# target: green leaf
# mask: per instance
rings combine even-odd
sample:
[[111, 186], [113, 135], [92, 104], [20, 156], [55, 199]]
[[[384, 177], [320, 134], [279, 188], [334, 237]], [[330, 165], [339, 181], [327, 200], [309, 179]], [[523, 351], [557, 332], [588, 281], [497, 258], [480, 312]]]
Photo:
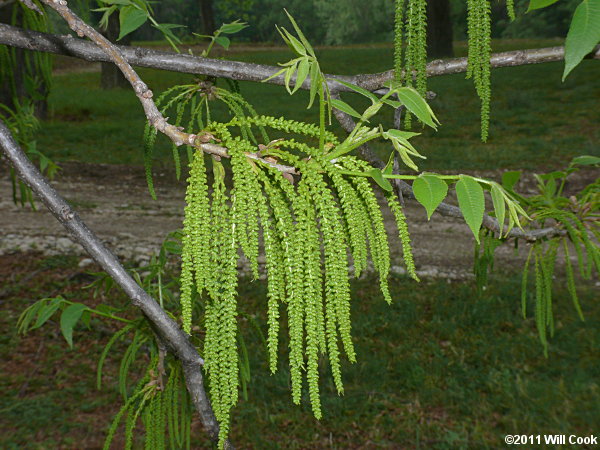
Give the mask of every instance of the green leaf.
[[392, 152], [389, 157], [386, 165], [382, 172], [385, 175], [392, 175], [393, 171], [394, 159], [395, 154]]
[[499, 186], [495, 184], [492, 184], [491, 193], [495, 214], [499, 224], [499, 236], [501, 239], [504, 226], [505, 216], [506, 212], [506, 208], [504, 196]]
[[383, 133], [383, 137], [388, 139], [397, 140], [405, 147], [409, 150], [411, 154], [426, 159], [423, 155], [420, 154], [408, 140], [415, 136], [421, 135], [417, 133], [407, 131], [403, 131], [395, 129], [390, 129]]
[[530, 0], [529, 6], [526, 12], [530, 12], [530, 11], [543, 8], [551, 5], [557, 2], [559, 0]]
[[438, 124], [439, 122], [430, 107], [414, 88], [408, 87], [403, 87], [396, 90], [397, 95], [399, 99], [406, 107], [413, 114], [422, 122], [435, 129], [437, 129], [436, 121]]
[[278, 76], [287, 71], [287, 69], [285, 68], [283, 68], [267, 78], [263, 80], [261, 80], [261, 82], [265, 82], [277, 77]]
[[482, 223], [485, 206], [485, 200], [482, 187], [477, 181], [470, 176], [465, 175], [461, 175], [455, 187], [458, 199], [459, 206], [468, 225], [473, 233], [476, 240], [479, 244], [479, 231]]
[[126, 6], [120, 10], [120, 32], [119, 36], [117, 40], [121, 39], [128, 34], [134, 31], [143, 25], [147, 21], [148, 17], [148, 13], [145, 11], [137, 8], [133, 6]]
[[361, 87], [357, 86], [353, 84], [336, 78], [332, 80], [343, 85], [347, 87], [355, 92], [360, 94], [368, 98], [374, 102], [380, 101], [379, 100], [379, 99], [376, 95], [365, 89]]
[[360, 114], [353, 108], [350, 105], [339, 99], [331, 99], [331, 103], [334, 108], [341, 110], [341, 111], [354, 117], [359, 119], [361, 118], [361, 114]]
[[292, 91], [292, 95], [300, 88], [306, 79], [308, 75], [310, 67], [310, 63], [308, 58], [303, 58], [298, 65], [298, 69], [294, 88]]
[[224, 36], [219, 36], [214, 38], [215, 43], [221, 46], [227, 50], [228, 49], [231, 42], [229, 38]]
[[576, 157], [571, 161], [570, 166], [579, 165], [595, 165], [600, 164], [600, 157], [598, 157], [587, 155], [584, 155]]
[[318, 62], [314, 61], [311, 65], [310, 70], [310, 79], [311, 83], [310, 90], [310, 98], [309, 103], [307, 109], [311, 107], [318, 91], [319, 85], [321, 83], [320, 70]]
[[47, 304], [40, 308], [35, 324], [29, 329], [32, 330], [36, 329], [42, 326], [45, 322], [49, 320], [52, 316], [58, 309], [65, 300], [59, 296], [50, 300]]
[[368, 119], [375, 115], [380, 110], [384, 103], [379, 102], [375, 103], [374, 103], [366, 109], [363, 113], [360, 120], [368, 122]]
[[299, 27], [294, 19], [288, 12], [284, 7], [284, 10], [296, 32], [302, 43], [304, 47], [308, 52], [310, 55], [316, 58], [314, 51], [308, 40], [307, 40]]
[[286, 69], [284, 80], [284, 83], [287, 90], [291, 95], [292, 93], [290, 86], [291, 79], [297, 68], [297, 62]]
[[567, 76], [581, 61], [586, 55], [592, 51], [594, 47], [600, 40], [600, 0], [583, 0], [576, 9], [565, 42], [565, 66], [562, 80], [564, 81]]
[[167, 40], [170, 40], [176, 43], [181, 44], [181, 40], [171, 31], [171, 29], [184, 27], [185, 26], [174, 24], [165, 23], [163, 24], [157, 24], [152, 26], [156, 28], [164, 35]]
[[65, 339], [71, 348], [73, 347], [72, 335], [74, 327], [84, 311], [88, 308], [85, 304], [76, 303], [72, 304], [63, 311], [60, 321], [61, 331]]
[[519, 180], [521, 176], [522, 172], [520, 171], [508, 171], [503, 173], [502, 178], [502, 185], [505, 189], [509, 191], [513, 191], [515, 185]]
[[418, 167], [410, 157], [407, 151], [406, 147], [402, 146], [396, 139], [392, 139], [392, 143], [394, 147], [397, 151], [405, 165], [414, 170], [417, 171], [419, 170]]
[[290, 49], [294, 52], [301, 56], [306, 56], [306, 50], [300, 41], [296, 38], [283, 27], [279, 28], [278, 29], [284, 40]]
[[427, 218], [430, 219], [434, 211], [445, 198], [447, 194], [448, 188], [446, 182], [445, 182], [436, 176], [431, 174], [422, 174], [413, 181], [413, 190], [416, 200], [424, 206], [427, 212]]
[[234, 34], [240, 31], [245, 28], [249, 27], [248, 26], [245, 22], [234, 21], [234, 22], [226, 24], [224, 24], [216, 31], [220, 31], [221, 33], [230, 34]]
[[380, 187], [386, 191], [391, 192], [392, 188], [391, 184], [388, 179], [384, 177], [382, 171], [378, 169], [371, 169], [368, 173]]

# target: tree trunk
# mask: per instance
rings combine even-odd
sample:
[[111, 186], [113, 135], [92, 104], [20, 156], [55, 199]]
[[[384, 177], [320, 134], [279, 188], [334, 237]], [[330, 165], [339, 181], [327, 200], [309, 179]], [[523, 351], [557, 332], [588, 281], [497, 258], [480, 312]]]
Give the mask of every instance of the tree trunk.
[[208, 35], [213, 35], [216, 29], [214, 15], [213, 0], [200, 0], [201, 13], [203, 30], [203, 34]]
[[[100, 84], [102, 89], [124, 88], [128, 88], [130, 85], [118, 67], [112, 63], [101, 63], [101, 80]], [[116, 43], [119, 33], [119, 15], [114, 13], [109, 18], [107, 30], [103, 33], [107, 39], [114, 43]], [[130, 35], [128, 35], [118, 42], [119, 45], [129, 45], [131, 41]]]
[[454, 56], [453, 51], [453, 34], [452, 23], [450, 13], [450, 0], [427, 0], [427, 15], [428, 19], [427, 36], [427, 53], [429, 58], [437, 58], [450, 57]]

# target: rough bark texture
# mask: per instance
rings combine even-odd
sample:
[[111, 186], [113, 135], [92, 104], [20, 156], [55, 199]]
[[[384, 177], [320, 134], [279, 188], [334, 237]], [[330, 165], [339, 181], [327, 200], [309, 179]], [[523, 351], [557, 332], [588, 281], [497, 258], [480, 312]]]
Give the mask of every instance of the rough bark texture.
[[428, 23], [427, 32], [427, 53], [429, 58], [435, 58], [450, 57], [454, 56], [453, 49], [453, 30], [450, 12], [450, 4], [449, 0], [428, 0], [427, 5], [427, 19]]

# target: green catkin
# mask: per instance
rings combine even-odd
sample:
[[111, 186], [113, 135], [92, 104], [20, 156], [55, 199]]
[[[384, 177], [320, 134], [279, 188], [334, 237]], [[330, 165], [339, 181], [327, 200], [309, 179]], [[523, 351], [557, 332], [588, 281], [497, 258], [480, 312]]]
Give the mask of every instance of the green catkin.
[[[340, 344], [351, 363], [356, 360], [351, 334], [350, 299], [348, 256], [352, 254], [356, 275], [366, 268], [368, 249], [379, 276], [384, 299], [390, 302], [387, 278], [390, 270], [389, 246], [378, 201], [368, 178], [353, 176], [347, 179], [339, 173], [344, 170], [363, 171], [371, 169], [368, 164], [350, 156], [340, 157], [334, 166], [319, 149], [290, 137], [271, 142], [261, 152], [275, 158], [277, 163], [295, 166], [303, 176], [292, 179], [269, 164], [251, 159], [258, 149], [249, 139], [255, 127], [271, 128], [287, 134], [306, 137], [311, 142], [320, 138], [322, 147], [339, 145], [337, 138], [327, 131], [321, 134], [319, 127], [281, 118], [265, 117], [244, 117], [238, 113], [242, 103], [230, 96], [229, 100], [236, 115], [228, 124], [210, 123], [210, 131], [230, 152], [234, 186], [227, 193], [224, 183], [225, 169], [219, 161], [213, 161], [214, 184], [209, 203], [205, 178], [199, 178], [205, 167], [196, 170], [197, 156], [193, 158], [186, 198], [182, 260], [182, 313], [186, 330], [191, 329], [191, 299], [195, 289], [203, 297], [205, 338], [203, 354], [213, 409], [221, 427], [219, 441], [222, 446], [228, 433], [230, 412], [238, 397], [240, 367], [238, 349], [236, 309], [238, 247], [252, 263], [254, 275], [258, 275], [258, 233], [260, 224], [268, 282], [267, 306], [269, 367], [273, 373], [277, 368], [280, 304], [286, 304], [289, 339], [289, 356], [292, 401], [299, 405], [305, 376], [314, 416], [322, 417], [319, 389], [319, 355], [327, 354], [337, 391], [343, 393], [340, 357]], [[401, 236], [408, 237], [401, 209], [396, 214]], [[408, 239], [404, 239], [407, 267], [413, 267]], [[171, 409], [167, 416], [170, 429], [176, 421], [171, 399]], [[201, 223], [211, 224], [210, 230], [200, 228]]]
[[390, 193], [387, 197], [388, 204], [394, 216], [402, 245], [404, 262], [409, 276], [416, 281], [420, 281], [417, 275], [412, 252], [412, 248], [406, 218], [402, 209], [402, 207], [394, 193]]
[[97, 368], [97, 388], [100, 389], [101, 387], [102, 375], [102, 371], [105, 360], [110, 350], [116, 341], [122, 338], [124, 334], [133, 329], [134, 326], [130, 324], [125, 326], [115, 333], [109, 340], [103, 350], [98, 361]]
[[547, 357], [547, 351], [546, 325], [546, 319], [545, 315], [547, 308], [545, 304], [543, 262], [540, 254], [539, 243], [534, 251], [535, 282], [536, 282], [535, 290], [536, 294], [535, 299], [536, 300], [535, 307], [535, 319], [540, 341], [544, 349], [544, 353]]
[[[426, 42], [427, 15], [426, 17], [427, 0], [409, 0], [407, 7], [406, 44], [404, 71], [404, 81], [406, 86], [414, 86], [419, 93], [424, 96], [426, 92], [426, 61], [427, 57]], [[411, 114], [406, 114], [405, 124], [407, 128], [410, 128], [411, 122]]]
[[352, 185], [334, 170], [328, 172], [334, 185], [344, 213], [343, 215], [347, 225], [348, 236], [351, 246], [355, 277], [358, 278], [363, 270], [367, 267], [367, 243], [365, 231], [366, 227], [369, 223], [369, 217], [364, 208], [362, 208], [362, 203]]
[[568, 247], [568, 243], [567, 238], [562, 238], [563, 243], [564, 255], [566, 271], [567, 279], [567, 287], [572, 299], [574, 307], [580, 319], [584, 322], [584, 318], [579, 301], [575, 284], [574, 275]]
[[395, 0], [395, 17], [394, 40], [394, 79], [398, 84], [402, 84], [403, 74], [403, 61], [402, 57], [403, 53], [403, 43], [404, 21], [404, 16], [405, 0]]
[[168, 377], [164, 387], [164, 391], [162, 397], [162, 408], [164, 412], [165, 418], [165, 429], [168, 436], [168, 440], [169, 448], [172, 449], [176, 447], [175, 441], [175, 437], [173, 431], [173, 394], [174, 379], [173, 375], [176, 368], [171, 367], [169, 371], [169, 377]]
[[[243, 98], [239, 92], [234, 93], [229, 93], [229, 96], [237, 103], [247, 110], [250, 117], [257, 117], [258, 115], [256, 111], [252, 105]], [[262, 139], [265, 144], [271, 141], [270, 140], [268, 134], [264, 126], [259, 126], [259, 131]]]
[[[388, 278], [390, 267], [389, 245], [387, 239], [387, 234], [384, 225], [383, 217], [380, 208], [369, 181], [363, 177], [353, 177], [351, 181], [355, 184], [356, 189], [364, 203], [370, 219], [371, 226], [366, 228], [370, 246], [371, 257], [375, 270], [378, 272], [380, 281], [380, 288], [386, 302], [390, 304], [392, 300], [389, 291]], [[348, 170], [359, 171], [363, 168], [365, 163], [350, 157], [340, 158], [340, 160]]]
[[507, 14], [510, 20], [513, 21], [516, 19], [514, 5], [514, 0], [506, 0], [506, 4]]
[[121, 421], [121, 419], [125, 413], [129, 411], [132, 406], [141, 396], [145, 394], [146, 390], [140, 390], [130, 397], [127, 401], [121, 408], [115, 416], [107, 434], [103, 448], [103, 450], [109, 450], [117, 428]]
[[560, 222], [564, 223], [566, 221], [571, 220], [575, 225], [578, 231], [586, 251], [586, 275], [588, 279], [591, 278], [593, 269], [600, 273], [600, 251], [596, 245], [591, 241], [588, 235], [588, 230], [579, 218], [573, 213], [569, 211], [561, 211], [562, 215], [566, 218]]
[[557, 240], [550, 240], [547, 251], [543, 256], [544, 272], [545, 278], [544, 280], [546, 312], [546, 325], [550, 330], [550, 335], [554, 336], [554, 322], [552, 304], [552, 284], [556, 258], [559, 241]]
[[[172, 145], [172, 153], [176, 175], [176, 179], [179, 180], [181, 175], [181, 164], [178, 146], [174, 142]], [[182, 102], [177, 104], [176, 111], [176, 118], [174, 124], [175, 126], [179, 127], [181, 123], [187, 102]]]
[[[298, 195], [292, 185], [275, 169], [267, 168], [272, 173], [274, 181], [279, 190], [270, 187], [266, 189], [269, 194], [269, 200], [276, 219], [276, 227], [281, 238], [288, 237], [284, 241], [286, 260], [286, 277], [289, 344], [289, 358], [291, 381], [292, 400], [296, 404], [300, 403], [302, 388], [302, 372], [304, 368], [304, 314], [306, 305], [304, 261], [302, 257], [305, 252], [306, 237], [304, 233], [304, 228], [299, 225], [299, 221], [303, 216], [307, 200]], [[291, 222], [290, 215], [290, 207], [296, 219], [296, 223]], [[268, 178], [261, 177], [265, 186], [269, 186]]]
[[232, 140], [223, 139], [231, 154], [231, 165], [233, 173], [232, 208], [232, 219], [235, 229], [235, 238], [249, 261], [254, 279], [258, 278], [258, 255], [259, 251], [258, 234], [258, 216], [256, 194], [261, 191], [252, 166], [246, 157], [244, 152], [250, 150], [238, 137]]
[[350, 308], [350, 297], [348, 275], [347, 247], [342, 230], [340, 213], [331, 192], [320, 175], [316, 174], [309, 178], [313, 195], [320, 219], [319, 225], [323, 236], [323, 246], [325, 266], [325, 312], [327, 341], [330, 363], [335, 384], [339, 393], [343, 393], [343, 387], [339, 362], [339, 352], [337, 338], [338, 330], [348, 359], [354, 363], [356, 359], [351, 337]]
[[133, 415], [131, 409], [128, 411], [128, 415], [126, 420], [125, 431], [125, 450], [131, 450], [133, 446], [133, 432], [136, 425], [137, 421], [145, 406], [151, 393], [149, 388], [144, 394]]
[[143, 334], [138, 331], [135, 334], [132, 342], [127, 349], [121, 361], [119, 372], [119, 391], [123, 397], [123, 398], [127, 399], [127, 376], [130, 367], [134, 360], [137, 353], [142, 346], [147, 340], [147, 337], [140, 335]]
[[580, 274], [584, 279], [589, 279], [591, 276], [591, 268], [589, 264], [589, 254], [588, 257], [588, 264], [584, 264], [584, 260], [582, 247], [586, 247], [580, 236], [580, 234], [570, 221], [570, 220], [564, 217], [559, 217], [557, 218], [567, 231], [569, 237], [573, 243], [576, 252]]
[[527, 289], [529, 270], [529, 266], [531, 258], [534, 249], [533, 245], [528, 253], [528, 254], [523, 270], [522, 274], [521, 291], [521, 305], [522, 315], [524, 319], [526, 319], [527, 303]]
[[284, 273], [285, 269], [283, 255], [280, 242], [276, 236], [276, 231], [272, 223], [272, 218], [264, 195], [258, 193], [257, 198], [257, 202], [261, 226], [263, 233], [263, 242], [266, 264], [268, 290], [267, 321], [268, 325], [267, 344], [269, 359], [269, 365], [271, 373], [275, 372], [277, 368], [278, 344], [279, 322], [279, 305], [285, 301], [285, 277]]
[[183, 330], [189, 334], [191, 330], [192, 312], [192, 295], [194, 288], [194, 279], [196, 292], [201, 293], [212, 275], [209, 264], [210, 234], [210, 228], [211, 224], [208, 200], [208, 191], [203, 152], [197, 150], [190, 166], [190, 172], [186, 194], [186, 202], [182, 243], [182, 268], [180, 281], [181, 289], [180, 301], [182, 309]]
[[491, 44], [491, 6], [489, 0], [467, 0], [468, 16], [467, 15], [468, 29], [468, 55], [467, 78], [473, 78], [476, 91], [481, 101], [481, 135], [482, 141], [486, 141], [488, 136], [489, 122], [489, 116], [491, 93], [491, 84], [490, 79], [491, 75], [490, 66]]
[[229, 211], [224, 181], [225, 171], [221, 162], [213, 161], [213, 170], [214, 178], [211, 208], [212, 239], [211, 244], [211, 265], [216, 271], [215, 275], [206, 287], [210, 297], [206, 303], [205, 322], [206, 335], [204, 344], [205, 364], [213, 408], [220, 425], [219, 438], [219, 448], [223, 446], [229, 430], [230, 409], [237, 403], [239, 382], [238, 375], [237, 326], [237, 291], [237, 247], [232, 217], [237, 211]]
[[[286, 192], [289, 199], [293, 199], [296, 194], [289, 182], [283, 178], [281, 174], [275, 171], [271, 174], [277, 183], [273, 183], [268, 175], [260, 169], [257, 173], [266, 194], [273, 215], [276, 234], [275, 242], [279, 241], [282, 253], [283, 271], [281, 281], [285, 287], [284, 300], [288, 306], [288, 317], [290, 340], [290, 364], [292, 377], [293, 397], [299, 401], [301, 388], [301, 384], [303, 327], [302, 322], [303, 280], [302, 267], [295, 251], [297, 247], [291, 209], [291, 201], [286, 200]], [[269, 325], [269, 348], [271, 353], [276, 349], [275, 332], [279, 325]], [[275, 359], [276, 355], [271, 354], [270, 367], [272, 372], [276, 370]], [[269, 307], [269, 318], [276, 313]]]
[[152, 198], [155, 200], [157, 199], [154, 187], [152, 172], [153, 158], [153, 151], [156, 138], [158, 132], [155, 128], [148, 124], [147, 124], [145, 129], [144, 136], [144, 144], [143, 148], [144, 152], [143, 157], [146, 180], [149, 192]]

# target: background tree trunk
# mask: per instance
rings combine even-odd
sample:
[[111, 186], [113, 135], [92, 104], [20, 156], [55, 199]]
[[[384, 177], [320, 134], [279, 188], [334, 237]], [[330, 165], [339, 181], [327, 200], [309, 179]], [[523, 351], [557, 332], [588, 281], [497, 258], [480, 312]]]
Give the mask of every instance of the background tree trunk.
[[[124, 88], [128, 88], [129, 84], [117, 66], [112, 63], [101, 63], [101, 79], [100, 84], [102, 89]], [[107, 30], [103, 33], [111, 42], [116, 43], [119, 33], [119, 15], [114, 13], [109, 18]], [[120, 45], [129, 45], [131, 42], [131, 35], [127, 35], [117, 43]]]
[[208, 35], [212, 35], [216, 30], [213, 4], [213, 0], [200, 0], [201, 14], [203, 30], [203, 34]]
[[427, 36], [427, 53], [429, 58], [437, 58], [450, 57], [454, 56], [453, 51], [453, 32], [450, 11], [450, 0], [427, 0], [427, 15], [428, 19]]

